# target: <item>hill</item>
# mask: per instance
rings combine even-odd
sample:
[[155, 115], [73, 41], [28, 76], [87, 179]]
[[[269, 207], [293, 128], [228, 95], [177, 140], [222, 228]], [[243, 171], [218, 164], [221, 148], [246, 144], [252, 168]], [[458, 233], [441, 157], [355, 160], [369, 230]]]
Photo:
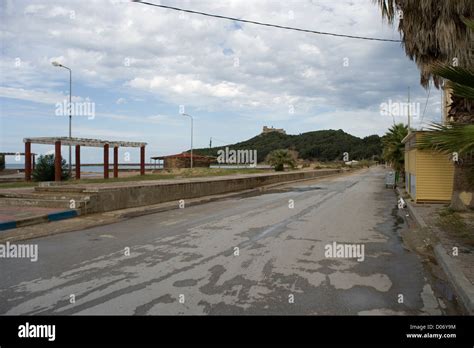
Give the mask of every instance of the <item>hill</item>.
[[377, 135], [372, 135], [362, 139], [346, 133], [342, 130], [322, 130], [304, 133], [297, 135], [290, 135], [274, 132], [266, 134], [261, 134], [245, 141], [220, 147], [194, 149], [194, 153], [202, 155], [217, 156], [217, 151], [226, 147], [236, 150], [257, 150], [258, 162], [264, 161], [268, 153], [277, 149], [289, 149], [297, 151], [300, 158], [323, 161], [343, 160], [343, 152], [348, 152], [350, 160], [372, 159], [374, 157], [380, 157], [382, 152], [381, 138]]

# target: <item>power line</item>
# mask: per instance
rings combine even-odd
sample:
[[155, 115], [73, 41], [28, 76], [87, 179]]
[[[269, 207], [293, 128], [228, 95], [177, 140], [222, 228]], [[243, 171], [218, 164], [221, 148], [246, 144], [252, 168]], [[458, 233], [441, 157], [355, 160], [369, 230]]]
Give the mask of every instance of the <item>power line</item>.
[[368, 37], [340, 34], [319, 31], [285, 26], [255, 21], [219, 15], [212, 14], [198, 11], [183, 9], [181, 8], [152, 3], [144, 1], [136, 0], [132, 0], [132, 2], [140, 3], [146, 5], [167, 9], [177, 11], [200, 15], [210, 17], [229, 20], [263, 26], [296, 31], [316, 34], [348, 38], [352, 39], [369, 40], [373, 41], [396, 42], [402, 42], [401, 40], [387, 39]]

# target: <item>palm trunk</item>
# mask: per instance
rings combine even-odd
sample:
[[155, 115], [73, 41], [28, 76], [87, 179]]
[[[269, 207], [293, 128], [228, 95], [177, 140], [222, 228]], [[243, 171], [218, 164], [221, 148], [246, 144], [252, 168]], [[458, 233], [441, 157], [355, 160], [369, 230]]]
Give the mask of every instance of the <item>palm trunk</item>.
[[[472, 153], [471, 155], [463, 156], [459, 164], [455, 165], [453, 186], [453, 190], [450, 207], [454, 210], [463, 211], [470, 209], [474, 209], [474, 156]], [[465, 124], [474, 124], [473, 101], [453, 95], [451, 97], [452, 102], [449, 107], [448, 116], [453, 122]]]
[[452, 101], [449, 106], [448, 113], [448, 117], [452, 118], [453, 122], [465, 124], [474, 124], [474, 101], [464, 98], [453, 95], [450, 96]]
[[457, 211], [465, 211], [469, 209], [474, 209], [474, 187], [473, 183], [474, 179], [474, 156], [465, 156], [461, 161], [461, 163], [456, 165], [454, 170], [453, 191], [451, 201], [450, 208]]

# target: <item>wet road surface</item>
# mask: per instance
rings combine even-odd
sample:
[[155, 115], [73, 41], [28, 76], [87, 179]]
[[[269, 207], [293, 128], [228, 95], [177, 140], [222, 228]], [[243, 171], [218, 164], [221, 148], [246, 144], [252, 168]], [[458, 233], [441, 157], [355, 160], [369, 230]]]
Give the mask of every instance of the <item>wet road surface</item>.
[[[234, 314], [304, 314], [327, 315], [371, 314], [445, 314], [445, 305], [433, 292], [429, 279], [418, 257], [403, 246], [400, 233], [406, 226], [396, 207], [396, 194], [384, 186], [384, 168], [373, 168], [347, 176], [294, 183], [258, 195], [231, 199], [144, 216], [105, 226], [21, 242], [38, 245], [38, 259], [35, 263], [27, 259], [0, 259], [0, 313], [5, 314]], [[357, 244], [364, 247], [363, 261], [353, 257], [327, 257], [326, 247], [335, 243], [347, 245]]]

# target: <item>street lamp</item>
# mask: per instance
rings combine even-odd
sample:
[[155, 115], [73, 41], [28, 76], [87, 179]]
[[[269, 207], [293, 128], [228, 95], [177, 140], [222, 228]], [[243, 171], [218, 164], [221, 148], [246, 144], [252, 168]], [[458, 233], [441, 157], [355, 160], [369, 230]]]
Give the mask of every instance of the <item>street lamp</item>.
[[191, 159], [190, 164], [192, 170], [193, 167], [193, 117], [191, 115], [184, 113], [182, 113], [182, 116], [185, 116], [190, 117], [191, 121]]
[[[67, 69], [69, 72], [70, 81], [69, 102], [69, 140], [71, 140], [71, 132], [72, 112], [71, 114], [72, 108], [72, 73], [71, 69], [59, 63], [60, 62], [53, 61], [52, 64], [53, 66]], [[71, 146], [69, 143], [69, 176], [71, 177], [72, 172], [71, 153]]]

